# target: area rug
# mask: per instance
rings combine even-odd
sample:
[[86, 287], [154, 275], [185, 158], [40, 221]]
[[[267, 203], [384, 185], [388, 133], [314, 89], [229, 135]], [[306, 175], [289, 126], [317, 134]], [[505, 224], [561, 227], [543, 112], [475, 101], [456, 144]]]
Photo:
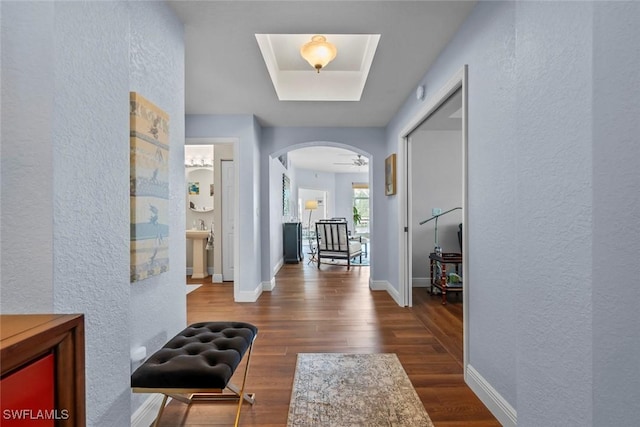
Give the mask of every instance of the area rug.
[[187, 285], [186, 293], [188, 294], [194, 291], [203, 285], [199, 284], [187, 284], [186, 287]]
[[[362, 261], [360, 261], [360, 257], [353, 258], [351, 261], [351, 266], [369, 266], [370, 264], [368, 256], [362, 256]], [[322, 258], [321, 263], [329, 265], [342, 265], [347, 266], [347, 261], [343, 259], [336, 259]]]
[[302, 353], [298, 355], [293, 387], [289, 409], [287, 427], [293, 427], [432, 427], [433, 425], [407, 375], [395, 354], [350, 354]]

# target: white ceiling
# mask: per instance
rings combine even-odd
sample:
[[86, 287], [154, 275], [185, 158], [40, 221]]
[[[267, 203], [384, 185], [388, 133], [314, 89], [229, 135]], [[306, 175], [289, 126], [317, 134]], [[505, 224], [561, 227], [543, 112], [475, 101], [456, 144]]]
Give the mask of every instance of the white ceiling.
[[[263, 126], [327, 126], [336, 127], [385, 126], [407, 98], [412, 95], [418, 82], [474, 6], [475, 1], [303, 1], [204, 1], [182, 0], [168, 2], [185, 25], [185, 56], [186, 114], [254, 114]], [[256, 34], [377, 34], [381, 35], [361, 100], [356, 102], [339, 102], [279, 101], [257, 43]], [[309, 67], [309, 73], [316, 72]]]
[[[358, 154], [349, 150], [333, 147], [308, 147], [291, 151], [287, 154], [288, 158], [296, 168], [305, 169], [323, 172], [340, 173], [367, 173], [369, 169], [368, 165], [356, 165], [354, 161], [358, 159]], [[360, 159], [368, 161], [363, 155]]]

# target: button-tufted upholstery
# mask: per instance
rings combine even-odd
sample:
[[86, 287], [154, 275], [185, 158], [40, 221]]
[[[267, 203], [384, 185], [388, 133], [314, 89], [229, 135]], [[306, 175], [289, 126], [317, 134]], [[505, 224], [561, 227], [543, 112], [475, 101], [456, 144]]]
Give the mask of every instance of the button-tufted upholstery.
[[131, 376], [131, 387], [147, 388], [224, 389], [227, 385], [244, 354], [248, 350], [257, 334], [257, 327], [248, 323], [240, 322], [203, 322], [190, 325], [173, 338], [139, 367]]

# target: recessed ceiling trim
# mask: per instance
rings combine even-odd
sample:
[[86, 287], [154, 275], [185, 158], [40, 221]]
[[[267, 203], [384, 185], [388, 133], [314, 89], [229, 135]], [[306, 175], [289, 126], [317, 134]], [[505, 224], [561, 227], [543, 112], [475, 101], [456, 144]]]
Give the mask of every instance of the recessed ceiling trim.
[[[380, 38], [380, 34], [325, 34], [328, 40], [335, 44], [338, 51], [337, 58], [318, 74], [299, 54], [300, 46], [312, 36], [308, 34], [256, 34], [255, 36], [277, 95], [280, 101], [360, 101]], [[292, 58], [292, 51], [297, 55]]]
[[373, 60], [380, 38], [380, 34], [374, 34], [376, 35], [371, 35], [367, 38], [367, 42], [361, 66], [361, 70], [366, 70], [367, 75], [372, 64]]
[[277, 80], [277, 70], [279, 69], [271, 40], [266, 34], [256, 34], [256, 39], [266, 65], [268, 71], [277, 91], [275, 80]]

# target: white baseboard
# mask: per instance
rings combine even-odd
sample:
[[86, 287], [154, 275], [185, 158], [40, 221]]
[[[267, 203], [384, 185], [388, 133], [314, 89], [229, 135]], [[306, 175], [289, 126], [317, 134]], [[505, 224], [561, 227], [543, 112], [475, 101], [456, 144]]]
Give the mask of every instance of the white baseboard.
[[401, 300], [400, 296], [399, 291], [392, 287], [392, 286], [388, 281], [387, 283], [387, 291], [395, 302], [400, 306], [404, 306], [403, 302]]
[[517, 412], [501, 395], [481, 374], [470, 365], [468, 365], [465, 372], [465, 381], [467, 384], [504, 427], [517, 427]]
[[270, 281], [263, 281], [262, 283], [262, 287], [263, 291], [270, 292], [275, 288], [275, 277], [272, 277]]
[[273, 275], [275, 276], [283, 266], [284, 264], [284, 258], [280, 258], [276, 264], [273, 269]]
[[386, 291], [388, 287], [389, 283], [389, 282], [385, 280], [381, 280], [377, 281], [370, 279], [369, 282], [369, 288], [374, 291]]
[[[163, 400], [163, 395], [159, 394], [152, 394], [134, 413], [131, 417], [131, 427], [149, 427], [155, 420]], [[171, 399], [170, 397], [167, 401], [168, 403]]]
[[[192, 276], [193, 274], [193, 268], [191, 267], [187, 267], [186, 270], [186, 275], [188, 276]], [[211, 276], [214, 276], [214, 268], [212, 267], [208, 267], [207, 269], [207, 273]]]
[[252, 291], [242, 291], [235, 293], [235, 299], [234, 297], [235, 302], [256, 302], [262, 293], [263, 291], [263, 285], [261, 281]]
[[215, 283], [223, 283], [223, 278], [222, 274], [212, 274], [212, 282]]
[[390, 282], [385, 280], [375, 281], [370, 279], [369, 284], [370, 289], [374, 291], [386, 291], [399, 306], [401, 306], [399, 292], [395, 289], [393, 287]]
[[413, 277], [412, 280], [412, 287], [416, 287], [425, 288], [430, 286], [431, 282], [429, 277]]

